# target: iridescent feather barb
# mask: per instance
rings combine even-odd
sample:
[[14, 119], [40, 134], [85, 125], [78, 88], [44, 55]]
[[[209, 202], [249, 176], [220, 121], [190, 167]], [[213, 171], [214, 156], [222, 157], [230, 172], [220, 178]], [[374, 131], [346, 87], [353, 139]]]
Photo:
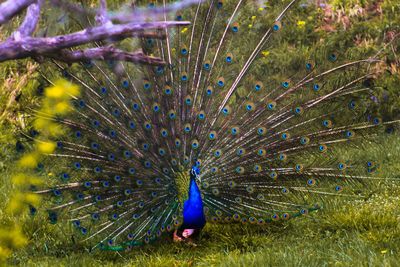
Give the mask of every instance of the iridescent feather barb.
[[[119, 62], [104, 63], [95, 61], [77, 66], [68, 66], [55, 62], [65, 79], [80, 86], [81, 94], [72, 96], [73, 109], [72, 113], [58, 115], [36, 112], [37, 119], [59, 124], [66, 132], [55, 141], [56, 147], [43, 162], [42, 174], [51, 171], [57, 178], [49, 179], [46, 187], [34, 187], [36, 193], [42, 194], [50, 223], [68, 223], [80, 238], [94, 247], [115, 250], [122, 250], [147, 243], [174, 229], [180, 238], [185, 229], [194, 229], [197, 234], [204, 226], [205, 221], [223, 223], [238, 222], [262, 225], [269, 222], [300, 216], [319, 208], [326, 198], [341, 196], [357, 198], [368, 192], [368, 184], [384, 178], [369, 175], [379, 167], [374, 161], [355, 162], [350, 158], [343, 158], [338, 149], [351, 145], [358, 146], [378, 133], [382, 127], [397, 122], [385, 121], [369, 113], [371, 88], [365, 81], [379, 75], [382, 52], [357, 58], [346, 58], [346, 52], [338, 53], [319, 47], [291, 61], [290, 57], [297, 44], [290, 37], [284, 26], [294, 23], [293, 14], [299, 9], [297, 0], [263, 14], [246, 29], [241, 23], [260, 8], [253, 2], [211, 0], [177, 13], [176, 20], [190, 20], [192, 26], [161, 30], [168, 36], [165, 40], [141, 39], [140, 45], [145, 54], [160, 57], [167, 65], [138, 67]], [[289, 60], [293, 65], [283, 70], [279, 60]], [[43, 71], [44, 77], [50, 82], [56, 78]], [[168, 2], [151, 2], [155, 6], [164, 7]], [[288, 56], [283, 59], [281, 49], [287, 49]], [[32, 139], [41, 139], [40, 133]], [[263, 55], [271, 55], [271, 60]]]

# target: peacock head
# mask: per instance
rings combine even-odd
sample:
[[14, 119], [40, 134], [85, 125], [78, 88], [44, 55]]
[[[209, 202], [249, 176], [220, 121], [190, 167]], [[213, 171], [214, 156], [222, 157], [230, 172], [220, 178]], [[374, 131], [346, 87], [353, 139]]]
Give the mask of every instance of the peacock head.
[[191, 178], [192, 178], [199, 182], [201, 181], [200, 176], [200, 168], [197, 166], [193, 166], [190, 171], [190, 174]]

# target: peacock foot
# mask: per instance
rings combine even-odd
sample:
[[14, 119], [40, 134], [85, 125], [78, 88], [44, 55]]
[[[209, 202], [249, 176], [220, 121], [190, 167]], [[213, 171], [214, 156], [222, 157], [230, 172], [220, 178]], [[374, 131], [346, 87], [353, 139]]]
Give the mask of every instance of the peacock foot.
[[179, 235], [178, 230], [175, 230], [173, 234], [173, 241], [176, 242], [184, 242], [192, 246], [197, 246], [197, 244], [193, 242], [192, 236], [195, 234], [195, 229], [184, 229]]

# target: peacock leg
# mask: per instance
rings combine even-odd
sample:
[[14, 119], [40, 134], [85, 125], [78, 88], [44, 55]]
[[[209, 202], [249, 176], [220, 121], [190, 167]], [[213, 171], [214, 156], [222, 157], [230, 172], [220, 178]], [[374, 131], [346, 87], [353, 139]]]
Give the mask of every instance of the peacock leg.
[[196, 229], [185, 229], [181, 230], [177, 229], [179, 230], [175, 230], [173, 234], [173, 241], [176, 242], [187, 242], [188, 244], [196, 246], [196, 245], [193, 241], [193, 239], [199, 236], [200, 230]]

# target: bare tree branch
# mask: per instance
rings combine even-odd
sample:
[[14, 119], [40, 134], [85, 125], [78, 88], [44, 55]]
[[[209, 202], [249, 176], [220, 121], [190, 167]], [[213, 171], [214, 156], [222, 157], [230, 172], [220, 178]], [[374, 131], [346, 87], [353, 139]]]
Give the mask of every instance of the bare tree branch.
[[37, 1], [35, 0], [9, 0], [0, 4], [0, 26], [8, 21], [13, 17], [33, 3]]
[[14, 32], [12, 36], [13, 39], [19, 39], [19, 38], [32, 35], [35, 29], [40, 17], [40, 12], [42, 4], [43, 4], [43, 0], [38, 0], [37, 2], [32, 4], [28, 7], [26, 15], [24, 20], [17, 31]]
[[[0, 43], [0, 62], [31, 57], [36, 60], [41, 60], [49, 58], [69, 63], [94, 59], [101, 60], [114, 60], [131, 62], [140, 64], [157, 65], [162, 65], [166, 64], [162, 59], [144, 54], [142, 51], [133, 53], [116, 49], [112, 43], [132, 37], [166, 39], [166, 32], [161, 30], [170, 27], [190, 25], [189, 21], [157, 21], [153, 20], [166, 12], [171, 12], [195, 3], [199, 3], [204, 0], [182, 0], [175, 3], [155, 8], [140, 8], [128, 11], [128, 13], [115, 13], [107, 11], [107, 0], [99, 0], [99, 9], [86, 9], [67, 0], [48, 0], [52, 5], [74, 14], [94, 17], [98, 26], [87, 28], [83, 30], [63, 35], [47, 37], [34, 37], [33, 34], [40, 20], [41, 10], [45, 0], [8, 0], [0, 4], [0, 25], [11, 19], [20, 12], [27, 8], [24, 20], [8, 39]], [[80, 45], [96, 44], [95, 48], [73, 49]], [[112, 19], [118, 20], [120, 14], [126, 22], [113, 23]]]
[[12, 59], [19, 59], [44, 54], [48, 54], [54, 51], [94, 42], [120, 37], [121, 35], [126, 36], [133, 35], [138, 32], [142, 32], [145, 29], [162, 29], [166, 27], [191, 24], [187, 21], [177, 22], [179, 21], [163, 21], [165, 22], [132, 23], [121, 25], [113, 25], [111, 28], [106, 25], [90, 28], [70, 34], [52, 37], [37, 38], [27, 37], [20, 40], [10, 40], [6, 41], [0, 45], [0, 62]]
[[93, 60], [110, 60], [123, 61], [151, 65], [158, 66], [167, 64], [164, 61], [156, 57], [151, 57], [145, 55], [140, 51], [133, 53], [126, 52], [112, 47], [101, 47], [99, 48], [91, 48], [82, 50], [78, 50], [74, 51], [64, 50], [58, 51], [54, 53], [45, 54], [45, 56], [51, 58], [64, 61], [68, 63], [79, 62], [83, 62]]
[[111, 22], [108, 17], [107, 12], [107, 5], [106, 0], [100, 0], [100, 7], [98, 11], [96, 16], [96, 20], [98, 24], [103, 25], [101, 24], [111, 23]]

